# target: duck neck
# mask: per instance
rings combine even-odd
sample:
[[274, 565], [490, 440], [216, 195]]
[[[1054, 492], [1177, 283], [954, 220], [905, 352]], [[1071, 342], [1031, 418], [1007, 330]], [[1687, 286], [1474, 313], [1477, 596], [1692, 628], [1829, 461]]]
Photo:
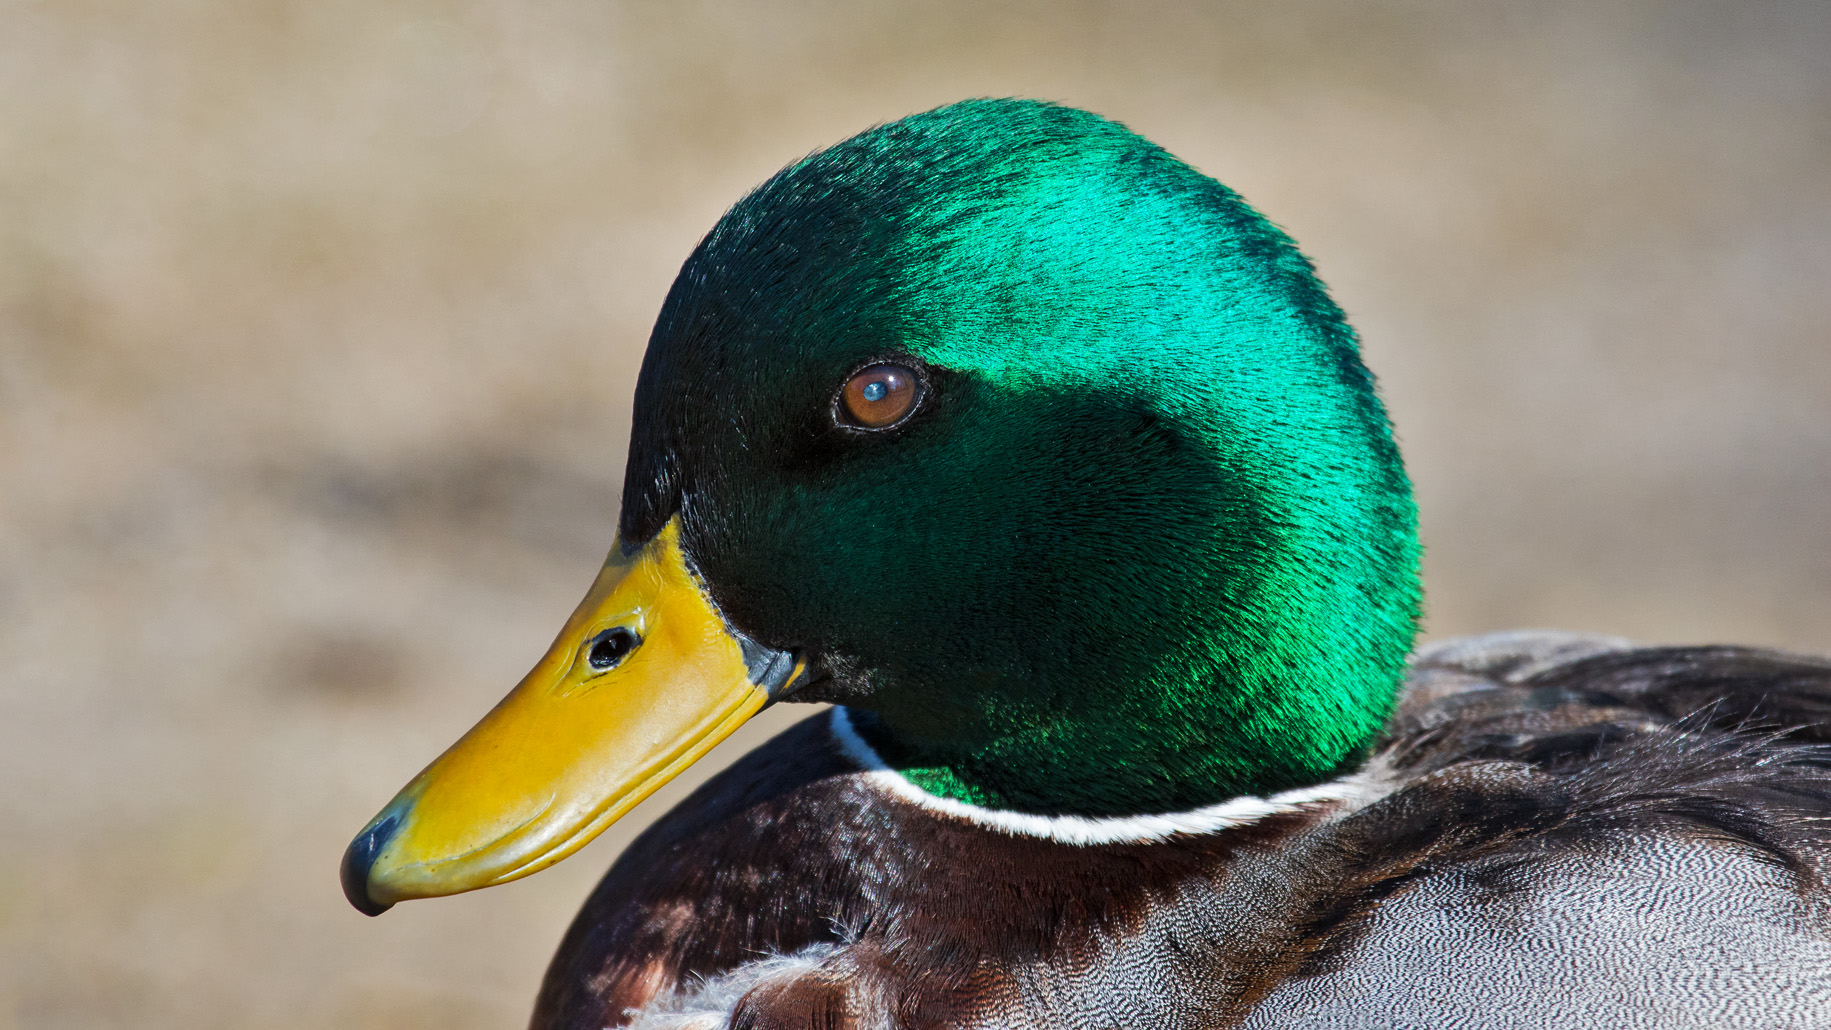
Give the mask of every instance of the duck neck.
[[1016, 719], [1020, 727], [980, 721], [965, 733], [957, 720], [941, 726], [938, 712], [879, 703], [847, 710], [848, 725], [884, 764], [929, 794], [983, 808], [1051, 816], [1120, 817], [1185, 812], [1248, 796], [1264, 797], [1317, 784], [1362, 766], [1389, 707], [1393, 690], [1373, 692], [1382, 699], [1353, 712], [1328, 705], [1285, 704], [1248, 714], [1222, 696], [1175, 699], [1145, 712], [1126, 705], [1088, 718]]

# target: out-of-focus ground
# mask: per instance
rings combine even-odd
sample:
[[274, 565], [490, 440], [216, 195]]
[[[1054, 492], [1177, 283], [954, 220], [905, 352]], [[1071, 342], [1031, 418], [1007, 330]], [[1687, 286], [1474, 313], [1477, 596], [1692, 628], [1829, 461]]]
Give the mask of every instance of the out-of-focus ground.
[[[537, 656], [588, 582], [612, 537], [634, 375], [648, 325], [679, 262], [728, 202], [788, 160], [875, 122], [972, 94], [1063, 99], [1120, 118], [1241, 191], [1299, 238], [1363, 333], [1418, 481], [1427, 539], [1431, 637], [1519, 625], [1580, 627], [1662, 641], [1738, 641], [1831, 651], [1831, 4], [1816, 3], [1226, 3], [618, 4], [600, 0], [0, 2], [0, 1028], [505, 1027], [522, 1023], [543, 965], [574, 909], [631, 830], [683, 793], [674, 787], [578, 858], [524, 882], [362, 919], [339, 896], [334, 868], [346, 840], [399, 786], [488, 707]], [[790, 707], [715, 755], [723, 761], [797, 714]]]

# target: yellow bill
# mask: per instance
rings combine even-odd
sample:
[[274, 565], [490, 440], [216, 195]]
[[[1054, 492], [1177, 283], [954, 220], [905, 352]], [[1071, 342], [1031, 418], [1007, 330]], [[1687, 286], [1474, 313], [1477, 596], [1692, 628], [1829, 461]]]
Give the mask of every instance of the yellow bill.
[[452, 894], [506, 882], [542, 869], [572, 854], [721, 741], [784, 689], [801, 671], [790, 655], [756, 646], [728, 627], [685, 562], [676, 521], [629, 556], [616, 546], [590, 590], [544, 658], [490, 713], [402, 790], [348, 847], [343, 862], [344, 891], [356, 908], [375, 916], [399, 900]]

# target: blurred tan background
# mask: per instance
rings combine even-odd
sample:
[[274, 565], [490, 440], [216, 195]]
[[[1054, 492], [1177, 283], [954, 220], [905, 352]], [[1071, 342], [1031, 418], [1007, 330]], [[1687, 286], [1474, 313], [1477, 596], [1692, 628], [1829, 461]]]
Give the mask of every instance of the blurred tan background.
[[[1134, 3], [730, 4], [417, 0], [0, 0], [0, 1028], [517, 1027], [561, 930], [628, 832], [526, 882], [363, 919], [341, 900], [335, 870], [343, 844], [405, 780], [484, 711], [539, 654], [590, 579], [613, 534], [633, 378], [649, 324], [679, 263], [727, 204], [785, 162], [873, 123], [972, 94], [1058, 98], [1120, 118], [1241, 191], [1299, 238], [1364, 334], [1419, 484], [1427, 540], [1431, 637], [1519, 625], [1580, 627], [1662, 641], [1728, 640], [1831, 651], [1831, 3]], [[790, 707], [720, 751], [724, 760], [803, 712]]]

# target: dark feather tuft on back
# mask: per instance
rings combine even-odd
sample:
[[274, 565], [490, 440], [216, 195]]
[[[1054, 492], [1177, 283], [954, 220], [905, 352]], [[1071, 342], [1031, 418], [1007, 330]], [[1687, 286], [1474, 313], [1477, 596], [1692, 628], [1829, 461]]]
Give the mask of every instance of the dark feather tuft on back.
[[1831, 854], [1831, 661], [1740, 647], [1633, 648], [1615, 641], [1548, 634], [1509, 634], [1463, 640], [1419, 654], [1411, 684], [1376, 760], [1388, 762], [1410, 782], [1391, 797], [1337, 824], [1332, 845], [1348, 857], [1348, 889], [1322, 892], [1303, 929], [1312, 950], [1301, 976], [1328, 971], [1347, 958], [1375, 907], [1422, 878], [1454, 868], [1494, 896], [1532, 889], [1548, 864], [1675, 835], [1732, 845], [1785, 869], [1802, 896], [1822, 892]]

